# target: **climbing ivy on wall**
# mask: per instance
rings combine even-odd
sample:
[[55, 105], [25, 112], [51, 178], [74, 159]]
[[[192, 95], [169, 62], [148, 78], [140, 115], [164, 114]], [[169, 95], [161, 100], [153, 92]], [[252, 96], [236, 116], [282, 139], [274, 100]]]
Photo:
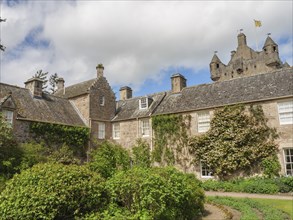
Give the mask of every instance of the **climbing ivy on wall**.
[[222, 179], [227, 179], [240, 172], [249, 173], [253, 172], [255, 168], [261, 168], [262, 161], [271, 158], [277, 158], [276, 155], [278, 149], [275, 140], [278, 136], [276, 129], [272, 128], [267, 125], [267, 119], [264, 114], [262, 107], [258, 105], [247, 107], [243, 105], [236, 105], [232, 106], [227, 106], [214, 112], [214, 118], [211, 121], [210, 129], [204, 135], [196, 136], [190, 141], [190, 150], [197, 164], [201, 161], [204, 161], [206, 165], [210, 167], [217, 176]]
[[38, 122], [32, 122], [30, 125], [30, 131], [33, 135], [33, 138], [37, 141], [42, 141], [48, 146], [53, 147], [57, 147], [57, 148], [65, 144], [72, 148], [75, 152], [83, 150], [85, 146], [87, 146], [89, 139], [89, 129], [85, 127], [79, 127], [57, 124], [46, 123]]
[[189, 138], [188, 133], [190, 126], [191, 115], [159, 115], [152, 117], [152, 127], [154, 131], [154, 148], [152, 154], [153, 160], [161, 165], [170, 165], [179, 164], [185, 169], [189, 166], [188, 164], [190, 160], [188, 149], [188, 142]]

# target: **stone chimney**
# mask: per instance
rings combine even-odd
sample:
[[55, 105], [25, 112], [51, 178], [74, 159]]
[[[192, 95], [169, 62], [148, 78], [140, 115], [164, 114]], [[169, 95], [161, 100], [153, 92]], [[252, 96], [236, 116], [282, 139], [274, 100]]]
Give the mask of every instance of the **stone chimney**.
[[60, 77], [61, 78], [57, 78], [56, 82], [57, 86], [57, 91], [60, 90], [64, 89], [64, 83], [65, 83], [64, 79]]
[[98, 64], [96, 68], [97, 72], [97, 78], [103, 77], [103, 74], [104, 68], [103, 64]]
[[25, 82], [25, 88], [30, 90], [30, 91], [34, 97], [42, 98], [42, 92], [43, 80], [42, 80], [39, 78], [38, 78], [35, 77], [30, 79]]
[[241, 33], [239, 34], [238, 34], [237, 38], [238, 36], [238, 47], [245, 46], [247, 45], [246, 38], [245, 34]]
[[186, 87], [186, 80], [184, 76], [179, 73], [178, 73], [171, 75], [171, 83], [172, 91], [173, 93], [177, 93], [182, 91], [182, 89]]
[[126, 86], [122, 87], [120, 89], [120, 100], [126, 100], [132, 98], [132, 89], [130, 87]]

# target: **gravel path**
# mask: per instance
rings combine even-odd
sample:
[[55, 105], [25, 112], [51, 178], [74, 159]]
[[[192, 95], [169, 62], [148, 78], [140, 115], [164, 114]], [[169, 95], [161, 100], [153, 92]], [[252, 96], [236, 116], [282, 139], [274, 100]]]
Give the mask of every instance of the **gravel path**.
[[206, 191], [205, 194], [207, 196], [221, 196], [234, 197], [251, 198], [256, 198], [273, 199], [290, 200], [292, 200], [293, 202], [293, 195], [288, 194], [280, 195], [281, 194], [276, 195], [260, 194], [243, 193], [227, 192], [222, 192]]

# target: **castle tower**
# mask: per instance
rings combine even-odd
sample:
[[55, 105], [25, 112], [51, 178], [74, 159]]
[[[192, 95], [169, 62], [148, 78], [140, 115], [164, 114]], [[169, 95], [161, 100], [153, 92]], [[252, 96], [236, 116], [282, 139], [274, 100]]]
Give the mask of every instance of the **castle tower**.
[[270, 67], [277, 67], [281, 65], [281, 62], [279, 58], [278, 47], [278, 45], [272, 40], [270, 36], [268, 36], [263, 47], [263, 51], [265, 55], [265, 60], [266, 58], [265, 64]]
[[218, 81], [216, 80], [220, 79], [221, 75], [221, 67], [224, 66], [223, 64], [216, 54], [217, 53], [215, 53], [211, 60], [210, 65], [211, 79], [214, 81]]

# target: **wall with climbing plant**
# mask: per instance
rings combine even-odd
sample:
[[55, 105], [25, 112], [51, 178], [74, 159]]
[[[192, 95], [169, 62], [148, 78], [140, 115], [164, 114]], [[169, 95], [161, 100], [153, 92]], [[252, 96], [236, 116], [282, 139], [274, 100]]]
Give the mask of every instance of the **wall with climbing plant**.
[[185, 172], [191, 165], [191, 160], [188, 148], [189, 146], [190, 125], [191, 121], [191, 115], [176, 115], [172, 114], [170, 115], [159, 115], [152, 117], [152, 126], [154, 134], [152, 155], [153, 161], [163, 166], [172, 165], [180, 165]]

